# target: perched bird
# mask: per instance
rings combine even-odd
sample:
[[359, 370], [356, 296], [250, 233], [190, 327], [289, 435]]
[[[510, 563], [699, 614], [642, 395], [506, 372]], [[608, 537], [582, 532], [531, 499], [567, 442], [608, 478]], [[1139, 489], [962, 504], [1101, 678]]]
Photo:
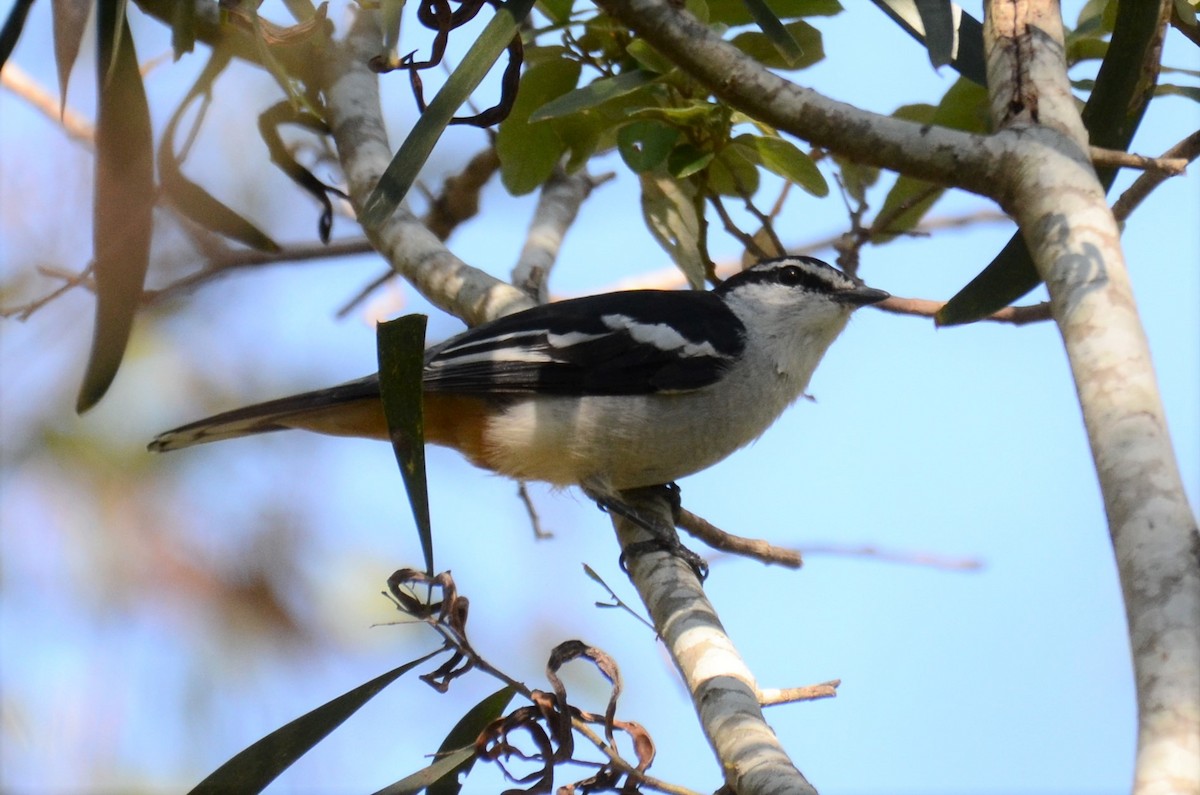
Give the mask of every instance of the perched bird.
[[[759, 263], [731, 277], [712, 291], [620, 291], [542, 305], [474, 327], [428, 351], [422, 379], [426, 442], [452, 447], [479, 466], [518, 480], [580, 486], [603, 507], [624, 513], [619, 491], [669, 483], [713, 465], [760, 436], [805, 389], [824, 352], [843, 329], [854, 309], [889, 297], [813, 257], [790, 256]], [[377, 374], [337, 386], [233, 410], [159, 434], [148, 447], [158, 452], [264, 432], [294, 428], [339, 435], [388, 439]]]

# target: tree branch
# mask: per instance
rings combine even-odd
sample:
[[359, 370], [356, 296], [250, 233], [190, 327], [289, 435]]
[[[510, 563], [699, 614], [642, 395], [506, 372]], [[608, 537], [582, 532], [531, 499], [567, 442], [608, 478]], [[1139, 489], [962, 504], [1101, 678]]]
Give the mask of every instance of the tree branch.
[[920, 124], [855, 108], [783, 79], [729, 43], [671, 0], [597, 0], [597, 5], [637, 33], [725, 103], [767, 124], [862, 164], [876, 165], [936, 184], [957, 187], [990, 197], [1004, 177], [1000, 147], [991, 137]]
[[1060, 9], [1054, 0], [1016, 4], [992, 0], [984, 26], [993, 116], [1013, 145], [1008, 157], [1012, 200], [1005, 205], [1019, 223], [1036, 266], [1049, 291], [1052, 310], [1066, 348], [1100, 482], [1124, 592], [1139, 702], [1139, 740], [1134, 793], [1200, 792], [1200, 576], [1200, 540], [1171, 445], [1145, 336], [1138, 317], [1115, 222], [1088, 156], [1087, 137], [1074, 102], [1064, 60]]
[[[354, 206], [360, 209], [392, 157], [382, 119], [379, 97], [378, 76], [367, 67], [368, 60], [380, 51], [381, 41], [375, 13], [361, 9], [346, 39], [332, 46], [325, 65], [324, 82], [328, 118]], [[363, 231], [392, 267], [435, 305], [473, 325], [531, 306], [533, 302], [523, 292], [458, 259], [404, 204], [378, 226]]]
[[569, 175], [559, 168], [542, 188], [525, 244], [512, 274], [512, 283], [539, 303], [548, 301], [547, 281], [567, 230], [574, 221], [580, 207], [594, 188], [616, 175], [610, 174], [593, 177], [584, 169]]
[[[694, 573], [682, 559], [665, 552], [650, 552], [629, 559], [629, 574], [648, 610], [655, 627], [682, 676], [693, 701], [701, 726], [720, 761], [729, 789], [741, 795], [765, 793], [815, 794], [815, 790], [795, 767], [764, 718], [755, 679], [726, 632]], [[662, 495], [645, 490], [623, 493], [623, 497], [645, 518], [670, 527], [672, 520], [670, 507]], [[616, 516], [614, 522], [622, 548], [650, 539], [649, 533]]]

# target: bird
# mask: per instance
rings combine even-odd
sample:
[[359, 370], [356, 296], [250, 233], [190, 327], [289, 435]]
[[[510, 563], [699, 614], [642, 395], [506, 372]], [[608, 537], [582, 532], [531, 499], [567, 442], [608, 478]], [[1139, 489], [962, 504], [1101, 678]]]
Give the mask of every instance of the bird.
[[[556, 486], [578, 486], [603, 508], [638, 520], [619, 495], [626, 490], [667, 485], [709, 467], [758, 438], [806, 389], [815, 369], [856, 308], [880, 302], [890, 296], [814, 257], [788, 256], [761, 261], [728, 278], [711, 290], [626, 290], [547, 303], [478, 325], [426, 351], [422, 382], [425, 442], [456, 449], [475, 465], [518, 481], [541, 481]], [[332, 387], [236, 409], [158, 434], [148, 448], [159, 452], [278, 430], [301, 429], [327, 434], [389, 439], [377, 374]]]

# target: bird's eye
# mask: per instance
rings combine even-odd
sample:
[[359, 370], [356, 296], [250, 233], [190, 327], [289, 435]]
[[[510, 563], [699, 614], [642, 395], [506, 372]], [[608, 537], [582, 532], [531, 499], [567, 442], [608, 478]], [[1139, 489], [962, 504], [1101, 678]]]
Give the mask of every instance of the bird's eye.
[[805, 274], [799, 267], [793, 266], [788, 266], [779, 270], [778, 279], [781, 284], [787, 286], [795, 286], [805, 282]]

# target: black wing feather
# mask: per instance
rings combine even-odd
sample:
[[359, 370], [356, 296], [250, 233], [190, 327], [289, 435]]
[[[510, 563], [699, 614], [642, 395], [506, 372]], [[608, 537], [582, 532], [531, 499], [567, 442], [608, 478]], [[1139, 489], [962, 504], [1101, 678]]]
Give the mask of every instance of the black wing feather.
[[[744, 328], [740, 320], [713, 293], [647, 290], [584, 297], [538, 307], [479, 326], [446, 343], [431, 359], [425, 369], [425, 388], [432, 391], [480, 394], [533, 392], [564, 395], [625, 395], [697, 389], [714, 383], [744, 348]], [[662, 333], [667, 325], [682, 337], [685, 345], [670, 345], [671, 336]]]

